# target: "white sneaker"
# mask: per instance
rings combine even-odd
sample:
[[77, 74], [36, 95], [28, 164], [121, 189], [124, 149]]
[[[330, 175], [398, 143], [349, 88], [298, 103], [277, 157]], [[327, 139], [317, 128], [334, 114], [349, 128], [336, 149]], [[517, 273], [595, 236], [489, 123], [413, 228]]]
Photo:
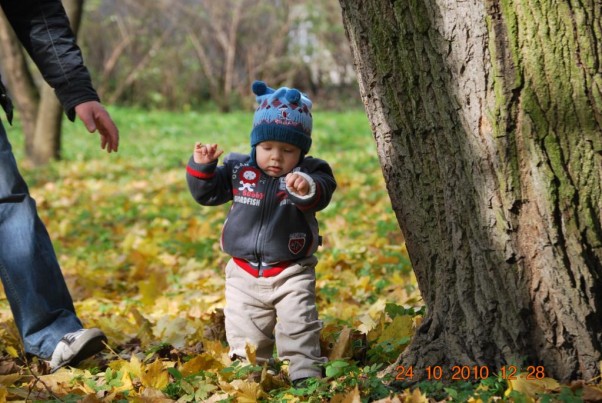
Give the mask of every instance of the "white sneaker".
[[74, 366], [83, 360], [99, 352], [105, 348], [106, 337], [102, 331], [96, 328], [90, 329], [83, 329], [64, 335], [57, 345], [50, 360], [50, 365], [51, 373], [66, 365]]

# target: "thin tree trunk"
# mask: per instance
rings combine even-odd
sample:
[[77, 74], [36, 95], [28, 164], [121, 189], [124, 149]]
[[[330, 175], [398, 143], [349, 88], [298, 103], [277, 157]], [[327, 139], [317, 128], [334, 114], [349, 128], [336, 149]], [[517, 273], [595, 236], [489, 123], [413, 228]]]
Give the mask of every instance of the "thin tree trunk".
[[[48, 163], [51, 159], [60, 159], [61, 141], [61, 129], [63, 117], [63, 109], [53, 90], [46, 82], [42, 84], [40, 101], [36, 121], [33, 144], [29, 157], [35, 165], [42, 165]], [[63, 3], [70, 21], [73, 32], [77, 33], [80, 25], [84, 0], [65, 0]]]
[[235, 4], [232, 14], [232, 18], [226, 40], [224, 40], [224, 52], [226, 56], [224, 64], [223, 103], [220, 107], [221, 111], [226, 112], [230, 112], [230, 107], [233, 87], [237, 47], [237, 42], [239, 27], [241, 20], [241, 10], [243, 6], [242, 2]]
[[35, 166], [40, 166], [48, 163], [53, 159], [59, 159], [60, 157], [62, 116], [63, 110], [61, 105], [56, 97], [54, 90], [44, 82], [42, 85], [38, 113], [35, 120], [36, 124], [31, 151], [28, 156]]
[[129, 89], [136, 80], [141, 72], [142, 72], [155, 56], [167, 39], [169, 39], [174, 29], [173, 25], [168, 30], [164, 31], [160, 38], [154, 40], [153, 44], [147, 53], [136, 65], [128, 75], [125, 80], [123, 80], [115, 90], [111, 96], [108, 103], [113, 103], [128, 89]]
[[564, 381], [577, 378], [590, 379], [598, 375], [602, 349], [602, 102], [600, 2], [552, 4], [527, 0], [513, 2], [434, 0], [412, 2], [377, 0], [366, 1], [340, 0], [345, 27], [354, 55], [362, 96], [371, 122], [388, 190], [428, 312], [399, 363], [413, 367], [418, 378], [425, 379], [427, 366], [441, 366], [448, 378], [453, 365], [484, 365], [496, 370], [509, 365], [543, 367], [545, 374]]
[[25, 139], [25, 149], [26, 155], [30, 155], [33, 148], [33, 137], [35, 130], [35, 122], [38, 111], [39, 93], [32, 76], [27, 66], [25, 54], [13, 30], [3, 12], [0, 12], [0, 51], [3, 69], [2, 74], [7, 83], [11, 84], [8, 89], [18, 111], [20, 118]]

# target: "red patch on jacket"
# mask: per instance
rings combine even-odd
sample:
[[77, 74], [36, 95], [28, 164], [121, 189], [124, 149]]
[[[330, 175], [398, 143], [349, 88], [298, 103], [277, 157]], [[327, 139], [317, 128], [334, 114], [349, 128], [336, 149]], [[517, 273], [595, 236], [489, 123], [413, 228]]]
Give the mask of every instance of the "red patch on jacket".
[[306, 235], [301, 233], [297, 233], [295, 234], [291, 234], [289, 238], [288, 247], [290, 252], [296, 255], [302, 251], [306, 243]]

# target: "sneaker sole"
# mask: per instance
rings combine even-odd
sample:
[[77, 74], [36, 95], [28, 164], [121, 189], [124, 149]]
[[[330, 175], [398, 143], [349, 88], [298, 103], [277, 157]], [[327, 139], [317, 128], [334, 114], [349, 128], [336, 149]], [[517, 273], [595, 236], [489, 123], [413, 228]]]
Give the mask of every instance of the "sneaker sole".
[[71, 346], [72, 350], [79, 351], [71, 359], [59, 367], [55, 368], [52, 372], [54, 372], [60, 368], [68, 365], [70, 366], [74, 366], [86, 359], [105, 349], [105, 343], [107, 339], [103, 332], [98, 329], [89, 329], [86, 333], [77, 339]]

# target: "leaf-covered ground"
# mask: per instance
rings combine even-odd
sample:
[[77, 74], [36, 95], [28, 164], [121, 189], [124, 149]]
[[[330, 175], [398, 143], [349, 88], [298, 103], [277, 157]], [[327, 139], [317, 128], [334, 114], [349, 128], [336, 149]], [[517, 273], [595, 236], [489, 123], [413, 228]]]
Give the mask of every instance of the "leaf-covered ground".
[[[422, 382], [419, 389], [409, 390], [394, 382], [400, 371], [385, 371], [408, 343], [424, 311], [400, 232], [388, 199], [367, 120], [362, 111], [341, 113], [316, 111], [312, 154], [331, 162], [339, 186], [331, 205], [319, 215], [324, 244], [318, 255], [317, 282], [319, 311], [325, 324], [322, 348], [331, 360], [325, 367], [326, 379], [293, 389], [286, 376], [286, 363], [282, 363], [274, 376], [260, 367], [229, 361], [223, 326], [224, 288], [223, 269], [228, 258], [218, 249], [219, 234], [228, 206], [209, 208], [196, 205], [186, 189], [184, 169], [195, 141], [216, 142], [226, 151], [247, 152], [251, 114], [176, 113], [113, 109], [122, 137], [119, 154], [107, 155], [99, 151], [97, 137], [87, 134], [80, 124], [66, 124], [62, 161], [40, 169], [20, 166], [50, 233], [79, 314], [86, 327], [99, 327], [108, 335], [110, 348], [75, 369], [66, 368], [49, 375], [45, 362], [25, 357], [3, 292], [0, 297], [0, 400], [127, 401], [366, 401], [407, 401], [487, 399], [531, 399], [548, 393], [573, 399], [576, 393], [596, 393], [596, 388], [563, 389], [551, 380], [509, 382], [493, 375], [478, 385], [466, 382], [450, 387], [437, 382]], [[8, 131], [17, 155], [21, 157], [22, 141], [18, 126]], [[247, 353], [253, 362], [252, 345]]]

